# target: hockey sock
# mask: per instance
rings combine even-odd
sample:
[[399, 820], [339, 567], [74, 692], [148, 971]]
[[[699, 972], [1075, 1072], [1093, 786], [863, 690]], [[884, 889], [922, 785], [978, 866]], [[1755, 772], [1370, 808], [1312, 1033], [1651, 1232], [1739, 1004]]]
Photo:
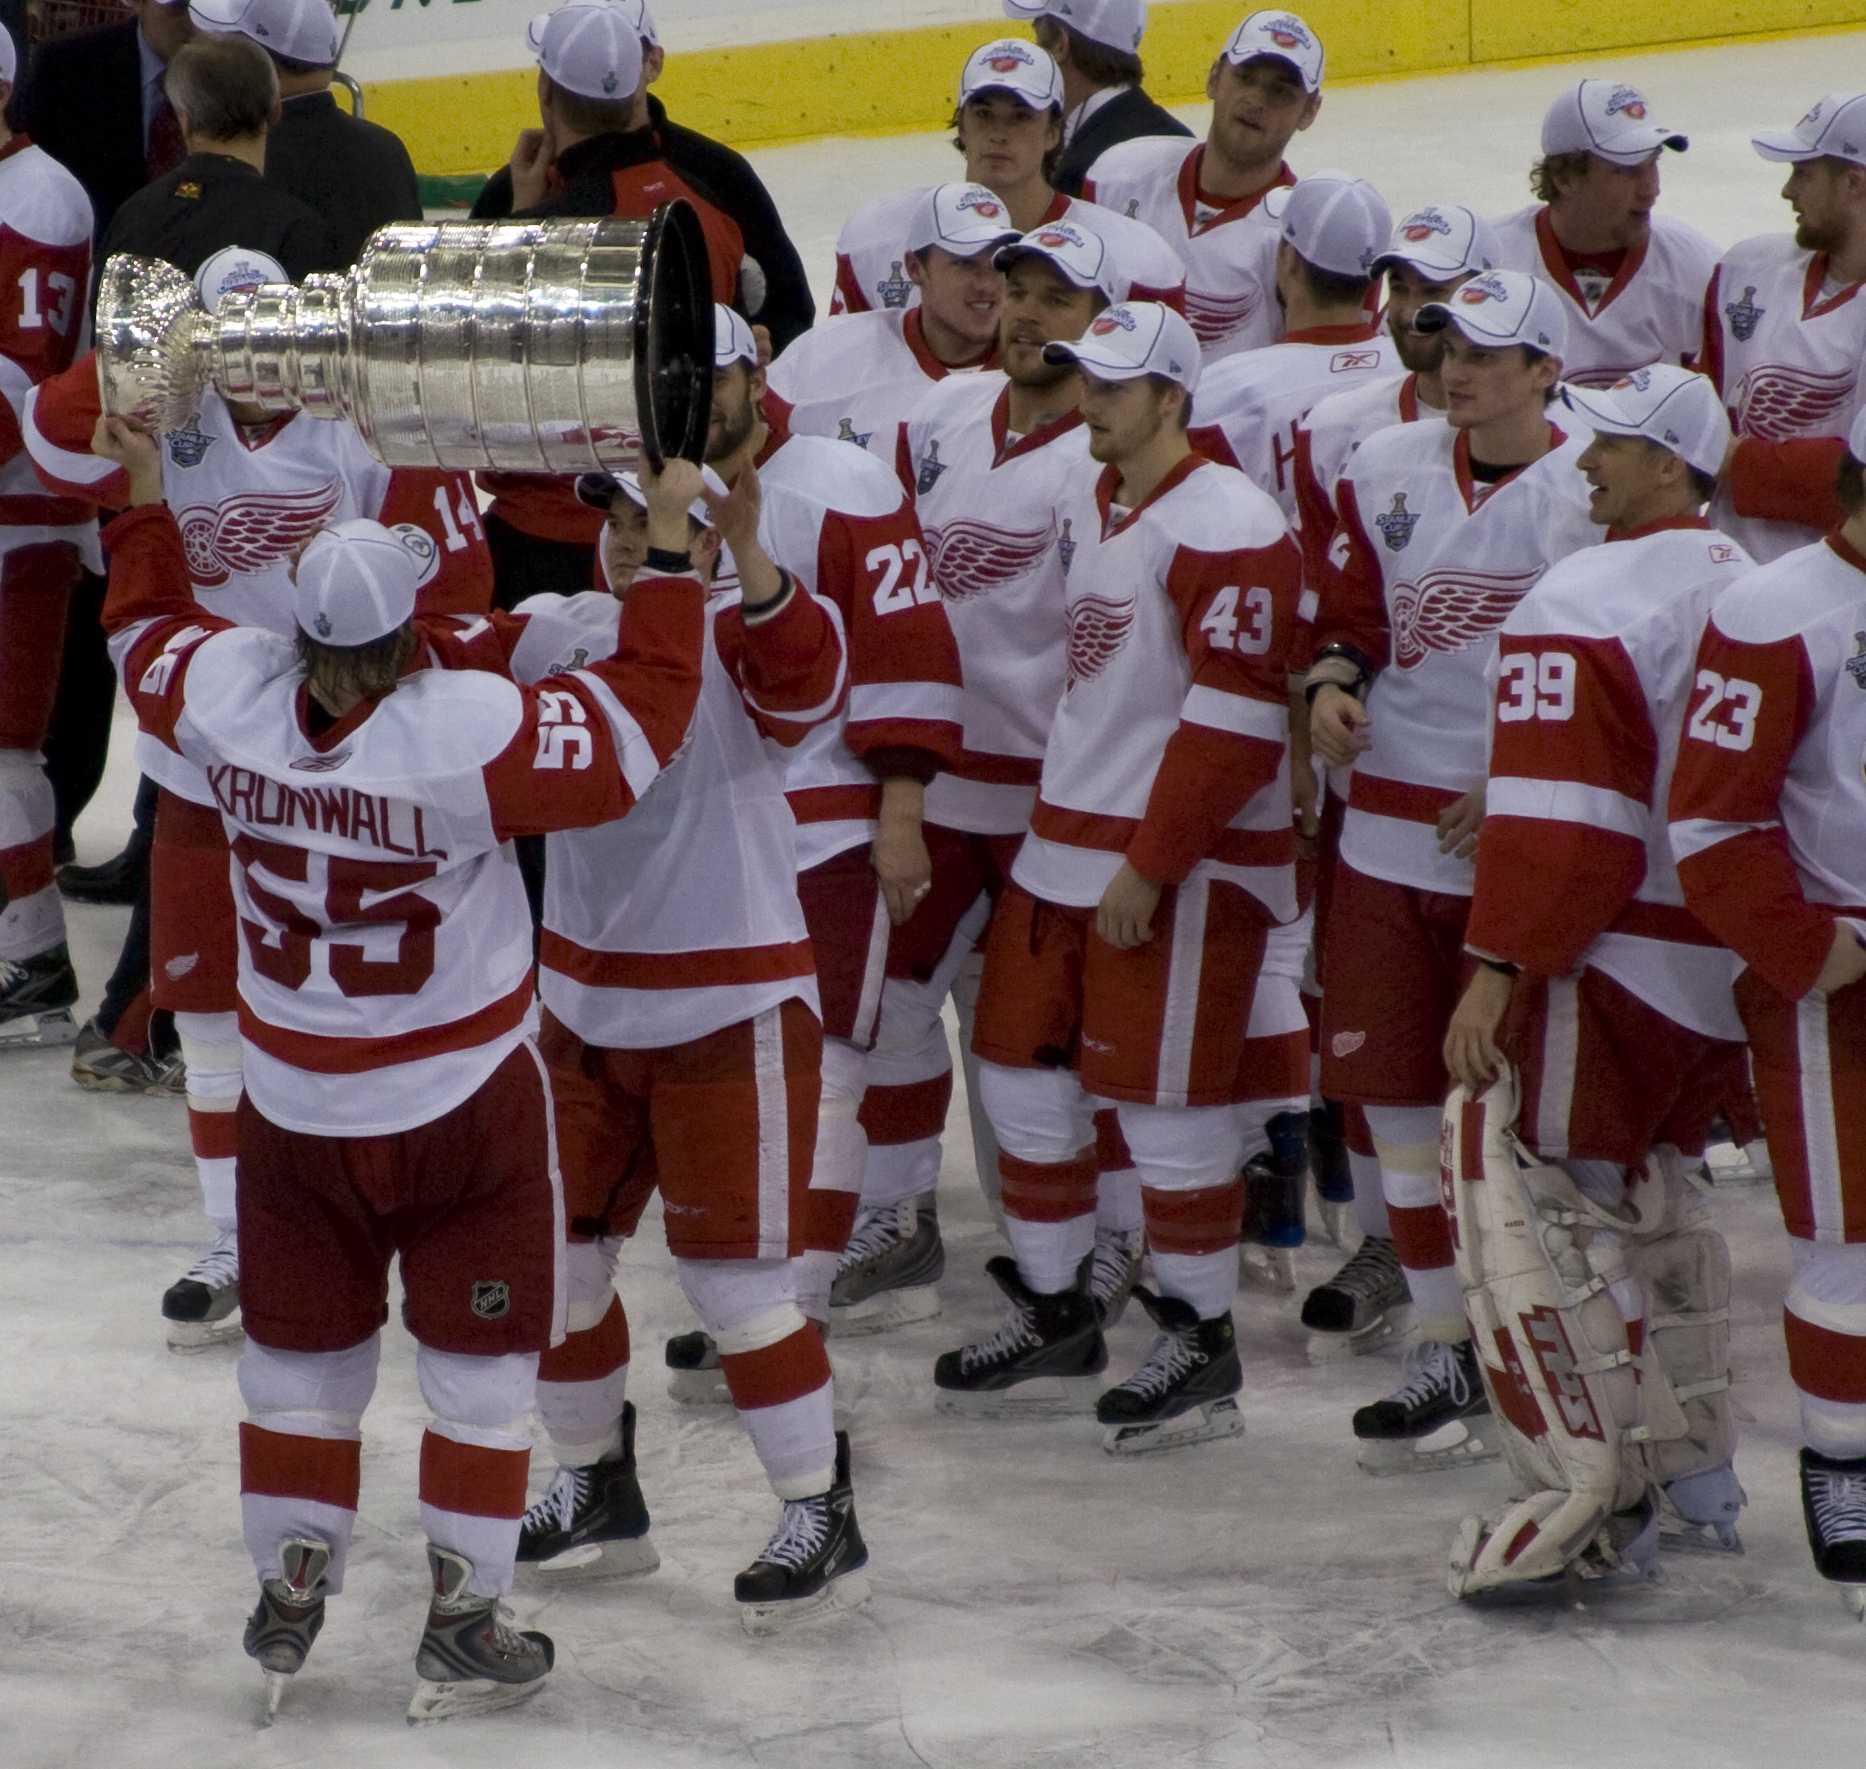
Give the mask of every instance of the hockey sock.
[[1456, 1344], [1470, 1338], [1448, 1225], [1439, 1191], [1439, 1128], [1443, 1115], [1438, 1107], [1369, 1106], [1364, 1110], [1375, 1145], [1394, 1244], [1417, 1311], [1421, 1337]]
[[826, 1036], [823, 1043], [817, 1137], [804, 1223], [804, 1250], [794, 1262], [795, 1301], [811, 1319], [826, 1320], [837, 1263], [849, 1240], [860, 1199], [867, 1156], [867, 1139], [859, 1118], [867, 1083], [867, 1055], [845, 1040]]
[[0, 959], [22, 961], [54, 948], [67, 938], [63, 913], [53, 874], [55, 806], [53, 791], [37, 752], [0, 748]]
[[1363, 1108], [1356, 1104], [1348, 1103], [1343, 1106], [1343, 1137], [1353, 1182], [1357, 1223], [1364, 1235], [1390, 1239], [1392, 1231], [1381, 1181], [1378, 1159]]
[[243, 1050], [235, 1012], [209, 1014], [176, 1012], [174, 1018], [185, 1067], [190, 1130], [206, 1215], [218, 1227], [230, 1227], [235, 1219], [235, 1173], [237, 1149], [237, 1110], [243, 1091]]
[[415, 1364], [423, 1398], [434, 1416], [422, 1440], [419, 1475], [420, 1515], [428, 1541], [464, 1556], [474, 1568], [465, 1590], [478, 1597], [498, 1597], [510, 1591], [522, 1518], [526, 1507], [530, 1441], [524, 1420], [535, 1399], [538, 1353], [484, 1357], [441, 1352], [420, 1344]]
[[571, 1304], [571, 1328], [562, 1344], [541, 1354], [536, 1403], [556, 1461], [564, 1467], [588, 1467], [619, 1450], [622, 1441], [621, 1422], [629, 1369], [630, 1343], [626, 1315], [619, 1297], [611, 1292], [608, 1307], [594, 1326], [577, 1330], [577, 1302]]
[[878, 1080], [884, 1061], [877, 1052], [870, 1057], [870, 1080], [858, 1117], [867, 1142], [860, 1200], [865, 1207], [880, 1207], [936, 1191], [942, 1154], [941, 1139], [955, 1084], [950, 1059], [942, 1072], [928, 1079], [897, 1083]]
[[1097, 1199], [1095, 1215], [1097, 1229], [1131, 1233], [1144, 1225], [1140, 1177], [1120, 1128], [1118, 1112], [1112, 1105], [1096, 1109], [1094, 1116], [1098, 1159]]
[[1093, 1252], [1097, 1202], [1097, 1156], [1092, 1146], [1063, 1161], [1041, 1162], [1024, 1160], [1001, 1148], [999, 1158], [1006, 1229], [1022, 1280], [1034, 1293], [1051, 1294], [1074, 1288], [1080, 1263]]
[[982, 973], [982, 953], [974, 951], [960, 967], [953, 982], [951, 997], [958, 1026], [961, 1066], [965, 1077], [968, 1115], [976, 1170], [982, 1192], [995, 1218], [1002, 1220], [1001, 1187], [997, 1136], [982, 1098], [981, 1065], [972, 1048], [978, 995]]
[[1811, 1450], [1841, 1461], [1866, 1457], [1866, 1244], [1826, 1245], [1791, 1237], [1795, 1274], [1786, 1298], [1784, 1322], [1791, 1377], [1799, 1393], [1804, 1441]]
[[1144, 1219], [1156, 1277], [1162, 1293], [1187, 1303], [1205, 1320], [1228, 1311], [1238, 1282], [1237, 1248], [1246, 1194], [1241, 1173], [1244, 1133], [1238, 1113], [1231, 1107], [1181, 1108], [1123, 1105], [1119, 1112], [1121, 1129], [1141, 1180]]

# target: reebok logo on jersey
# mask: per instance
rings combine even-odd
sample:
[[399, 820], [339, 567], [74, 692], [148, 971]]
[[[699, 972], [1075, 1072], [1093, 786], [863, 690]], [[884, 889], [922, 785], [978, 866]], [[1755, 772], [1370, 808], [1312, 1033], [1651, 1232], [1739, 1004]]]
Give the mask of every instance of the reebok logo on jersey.
[[1380, 353], [1376, 350], [1347, 350], [1336, 353], [1330, 363], [1330, 373], [1351, 372], [1379, 367]]
[[1766, 310], [1753, 304], [1755, 285], [1745, 287], [1740, 300], [1725, 304], [1724, 311], [1734, 337], [1740, 342], [1749, 342]]
[[294, 771], [313, 773], [331, 772], [344, 765], [350, 759], [351, 751], [341, 751], [328, 755], [308, 755], [294, 759], [287, 765]]
[[896, 309], [905, 307], [911, 295], [913, 284], [903, 274], [903, 261], [892, 262], [890, 275], [876, 284], [876, 290], [884, 309]]
[[1861, 631], [1854, 634], [1858, 649], [1853, 657], [1846, 660], [1844, 667], [1853, 680], [1856, 687], [1866, 692], [1866, 631]]
[[474, 1281], [471, 1286], [470, 1305], [472, 1312], [484, 1319], [495, 1320], [509, 1312], [511, 1301], [508, 1283], [502, 1280]]
[[1376, 517], [1375, 523], [1388, 550], [1398, 552], [1406, 548], [1421, 517], [1418, 513], [1409, 512], [1406, 508], [1406, 493], [1395, 493], [1391, 510]]
[[170, 457], [180, 468], [198, 468], [216, 437], [200, 433], [198, 422], [192, 421], [188, 427], [167, 432], [164, 438]]

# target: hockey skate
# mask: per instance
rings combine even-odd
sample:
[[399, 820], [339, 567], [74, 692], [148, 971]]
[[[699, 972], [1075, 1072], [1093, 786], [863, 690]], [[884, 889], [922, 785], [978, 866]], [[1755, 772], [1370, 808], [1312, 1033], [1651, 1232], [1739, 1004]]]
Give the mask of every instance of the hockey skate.
[[1324, 1101], [1309, 1113], [1308, 1160], [1319, 1219], [1325, 1236], [1336, 1247], [1345, 1250], [1353, 1233], [1354, 1187], [1343, 1130], [1344, 1112], [1340, 1102]]
[[62, 943], [23, 960], [0, 959], [0, 1050], [71, 1045], [78, 1038], [78, 1029], [70, 1010], [79, 997], [78, 984], [66, 944]]
[[276, 1718], [285, 1689], [305, 1661], [325, 1619], [326, 1570], [330, 1555], [326, 1543], [292, 1538], [281, 1545], [282, 1576], [264, 1581], [256, 1608], [246, 1624], [243, 1640], [244, 1652], [259, 1664], [264, 1675], [264, 1707], [258, 1724], [269, 1727]]
[[1361, 1440], [1357, 1461], [1364, 1471], [1377, 1475], [1433, 1471], [1494, 1460], [1501, 1455], [1501, 1442], [1491, 1427], [1491, 1409], [1469, 1340], [1452, 1346], [1435, 1340], [1423, 1340], [1407, 1354], [1408, 1381], [1391, 1396], [1358, 1410], [1351, 1421], [1355, 1437]]
[[71, 1075], [78, 1085], [92, 1091], [179, 1099], [185, 1097], [185, 1067], [179, 1052], [163, 1059], [151, 1051], [139, 1056], [118, 1047], [101, 1031], [95, 1016], [79, 1030], [73, 1049]]
[[1369, 1235], [1331, 1279], [1311, 1291], [1303, 1304], [1300, 1321], [1310, 1332], [1307, 1355], [1314, 1364], [1342, 1360], [1367, 1353], [1401, 1336], [1411, 1325], [1413, 1316], [1407, 1284], [1391, 1239]]
[[420, 1680], [406, 1715], [411, 1725], [488, 1712], [513, 1705], [536, 1692], [554, 1664], [554, 1648], [549, 1636], [533, 1631], [520, 1632], [509, 1625], [510, 1610], [497, 1599], [466, 1592], [474, 1567], [464, 1556], [429, 1542], [426, 1549], [434, 1586], [426, 1626], [414, 1661]]
[[668, 1394], [676, 1401], [687, 1405], [728, 1406], [732, 1404], [730, 1392], [720, 1365], [715, 1341], [704, 1331], [698, 1329], [669, 1338], [666, 1345], [665, 1360], [669, 1371]]
[[587, 1467], [560, 1467], [545, 1494], [525, 1512], [516, 1559], [555, 1579], [598, 1576], [633, 1577], [653, 1572], [660, 1565], [658, 1552], [649, 1538], [650, 1519], [637, 1478], [634, 1444], [636, 1416], [633, 1403], [623, 1403], [621, 1448], [612, 1456]]
[[1241, 1434], [1245, 1427], [1234, 1397], [1241, 1387], [1241, 1367], [1230, 1313], [1204, 1321], [1183, 1301], [1137, 1288], [1135, 1294], [1159, 1330], [1144, 1362], [1129, 1378], [1105, 1391], [1096, 1406], [1097, 1420], [1107, 1428], [1102, 1445], [1109, 1454], [1132, 1455], [1167, 1450]]
[[831, 1336], [852, 1336], [884, 1332], [909, 1323], [936, 1318], [942, 1310], [938, 1287], [945, 1261], [934, 1194], [929, 1193], [875, 1209], [861, 1209], [831, 1288], [829, 1328]]
[[1800, 1485], [1807, 1536], [1818, 1573], [1836, 1585], [1844, 1608], [1855, 1619], [1866, 1623], [1866, 1459], [1836, 1459], [1804, 1447], [1800, 1453]]
[[1745, 1551], [1735, 1525], [1747, 1497], [1729, 1464], [1673, 1480], [1660, 1490], [1661, 1547], [1699, 1552], [1741, 1555]]
[[235, 1230], [224, 1229], [210, 1251], [199, 1260], [162, 1297], [162, 1312], [167, 1325], [167, 1342], [171, 1350], [189, 1352], [239, 1340], [244, 1335], [237, 1314], [239, 1303], [239, 1263]]
[[[1463, 1580], [1489, 1543], [1496, 1521], [1473, 1517], [1464, 1521], [1449, 1557], [1448, 1589], [1455, 1598], [1482, 1603], [1545, 1602], [1550, 1596], [1565, 1597], [1580, 1608], [1591, 1594], [1618, 1585], [1634, 1585], [1663, 1578], [1659, 1555], [1661, 1528], [1658, 1508], [1649, 1492], [1629, 1509], [1608, 1515], [1556, 1575], [1488, 1584], [1476, 1592], [1465, 1589]], [[1551, 1492], [1546, 1498], [1554, 1502], [1567, 1496]]]
[[871, 1592], [864, 1572], [868, 1556], [854, 1513], [848, 1435], [838, 1430], [833, 1483], [826, 1493], [786, 1503], [780, 1525], [759, 1557], [734, 1582], [745, 1632], [765, 1635], [814, 1622], [862, 1604]]
[[1089, 1294], [1096, 1307], [1102, 1330], [1106, 1332], [1119, 1322], [1140, 1275], [1146, 1242], [1144, 1229], [1124, 1230], [1098, 1227], [1090, 1265]]
[[1270, 1147], [1251, 1158], [1244, 1168], [1245, 1204], [1239, 1248], [1239, 1278], [1242, 1289], [1287, 1296], [1295, 1290], [1294, 1250], [1306, 1240], [1305, 1210], [1307, 1114], [1281, 1113], [1269, 1122]]
[[1092, 1412], [1102, 1384], [1096, 1379], [1107, 1363], [1107, 1353], [1094, 1303], [1083, 1286], [1051, 1294], [1032, 1293], [1020, 1278], [1013, 1258], [998, 1255], [987, 1262], [986, 1270], [1007, 1297], [1011, 1307], [1002, 1325], [990, 1337], [943, 1354], [935, 1363], [936, 1410], [982, 1416], [1041, 1417]]

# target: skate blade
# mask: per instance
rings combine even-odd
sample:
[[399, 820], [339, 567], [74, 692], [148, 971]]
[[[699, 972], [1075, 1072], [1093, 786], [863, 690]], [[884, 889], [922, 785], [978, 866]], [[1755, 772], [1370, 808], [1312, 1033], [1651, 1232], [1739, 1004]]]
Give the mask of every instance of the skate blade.
[[1311, 1364], [1323, 1364], [1348, 1360], [1370, 1354], [1405, 1337], [1413, 1328], [1414, 1312], [1410, 1305], [1403, 1305], [1390, 1311], [1378, 1320], [1359, 1330], [1341, 1333], [1311, 1330], [1307, 1345], [1307, 1356]]
[[1835, 1588], [1843, 1609], [1856, 1622], [1866, 1622], [1866, 1585], [1848, 1584], [1837, 1584]]
[[860, 1302], [844, 1306], [831, 1305], [828, 1334], [833, 1338], [852, 1337], [888, 1332], [902, 1326], [939, 1317], [942, 1311], [938, 1284], [928, 1284], [876, 1293]]
[[204, 1322], [165, 1321], [168, 1348], [175, 1352], [192, 1353], [242, 1341], [245, 1335], [237, 1309], [233, 1314], [216, 1321]]
[[1099, 1376], [1070, 1377], [1034, 1377], [1007, 1389], [979, 1392], [941, 1389], [936, 1391], [936, 1411], [969, 1417], [1013, 1420], [1092, 1415], [1103, 1388]]
[[1364, 1472], [1376, 1476], [1402, 1475], [1433, 1472], [1487, 1462], [1500, 1458], [1502, 1445], [1493, 1429], [1481, 1422], [1473, 1429], [1469, 1421], [1453, 1420], [1418, 1439], [1360, 1440], [1356, 1462]]
[[754, 1636], [766, 1636], [816, 1625], [866, 1602], [872, 1593], [868, 1579], [864, 1571], [854, 1570], [834, 1579], [810, 1597], [765, 1604], [746, 1604], [741, 1607], [741, 1623], [745, 1632]]
[[419, 1681], [407, 1712], [407, 1723], [412, 1726], [492, 1712], [515, 1705], [532, 1697], [547, 1680], [548, 1674], [526, 1682], [511, 1685], [486, 1679], [440, 1682], [423, 1679]]
[[263, 1707], [256, 1725], [261, 1729], [270, 1728], [277, 1718], [283, 1696], [291, 1680], [291, 1673], [268, 1670], [262, 1672], [264, 1680]]
[[569, 1583], [598, 1578], [629, 1578], [645, 1576], [660, 1568], [660, 1557], [649, 1535], [645, 1533], [638, 1537], [579, 1544], [545, 1560], [520, 1564], [554, 1583]]
[[731, 1395], [722, 1372], [717, 1369], [687, 1370], [670, 1369], [668, 1375], [668, 1393], [671, 1398], [682, 1405], [695, 1406], [732, 1406]]
[[1103, 1450], [1114, 1456], [1133, 1456], [1172, 1450], [1244, 1434], [1246, 1426], [1235, 1399], [1230, 1396], [1163, 1422], [1110, 1426], [1103, 1437]]
[[1242, 1242], [1239, 1252], [1239, 1288], [1263, 1294], [1288, 1295], [1294, 1293], [1296, 1282], [1292, 1249], [1264, 1247]]
[[1742, 1556], [1747, 1552], [1734, 1526], [1687, 1523], [1665, 1516], [1661, 1525], [1660, 1546], [1666, 1550], [1720, 1556]]
[[0, 1023], [0, 1050], [62, 1047], [76, 1042], [79, 1029], [69, 1010], [60, 1009], [32, 1015], [21, 1015]]

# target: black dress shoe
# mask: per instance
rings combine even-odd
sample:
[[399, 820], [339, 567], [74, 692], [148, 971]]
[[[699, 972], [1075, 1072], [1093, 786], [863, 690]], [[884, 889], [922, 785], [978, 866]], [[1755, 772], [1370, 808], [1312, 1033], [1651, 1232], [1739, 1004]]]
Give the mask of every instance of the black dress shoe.
[[70, 901], [94, 905], [130, 905], [136, 903], [144, 888], [147, 870], [147, 850], [134, 844], [115, 857], [95, 867], [69, 865], [59, 868], [55, 875], [61, 896]]

